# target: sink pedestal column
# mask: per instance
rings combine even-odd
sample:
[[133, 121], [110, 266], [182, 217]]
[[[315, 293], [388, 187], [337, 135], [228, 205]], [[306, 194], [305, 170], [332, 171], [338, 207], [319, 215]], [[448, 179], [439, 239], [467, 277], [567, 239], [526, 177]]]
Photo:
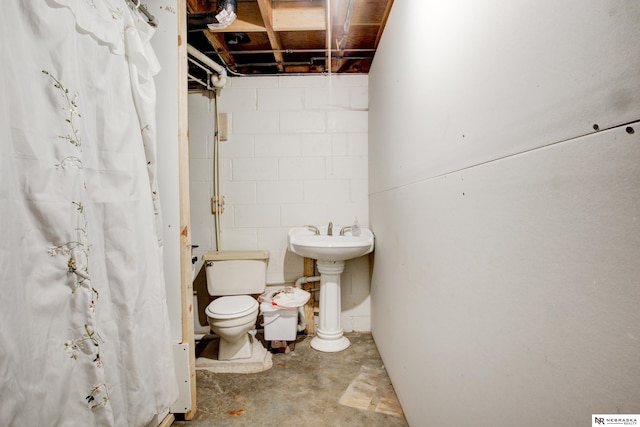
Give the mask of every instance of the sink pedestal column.
[[350, 342], [347, 338], [343, 336], [343, 330], [341, 326], [341, 296], [340, 277], [344, 269], [345, 261], [317, 261], [317, 268], [321, 275], [320, 289], [319, 314], [319, 326], [316, 332], [316, 336], [312, 339], [310, 344], [312, 348], [325, 352], [336, 352], [344, 350], [350, 346]]

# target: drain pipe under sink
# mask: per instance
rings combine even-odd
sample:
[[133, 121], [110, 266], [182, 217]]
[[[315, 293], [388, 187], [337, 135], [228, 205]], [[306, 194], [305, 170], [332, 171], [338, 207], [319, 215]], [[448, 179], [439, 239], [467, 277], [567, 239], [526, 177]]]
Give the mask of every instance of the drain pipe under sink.
[[296, 280], [295, 284], [295, 288], [296, 287], [300, 288], [302, 284], [312, 282], [318, 282], [321, 280], [321, 276], [303, 276]]

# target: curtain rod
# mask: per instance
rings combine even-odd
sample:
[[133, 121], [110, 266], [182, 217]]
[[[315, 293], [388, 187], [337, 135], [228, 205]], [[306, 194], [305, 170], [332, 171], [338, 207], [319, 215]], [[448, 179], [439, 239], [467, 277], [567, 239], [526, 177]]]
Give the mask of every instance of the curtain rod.
[[132, 9], [136, 9], [142, 13], [147, 19], [148, 20], [148, 24], [152, 26], [153, 27], [157, 27], [157, 22], [155, 21], [155, 17], [148, 11], [144, 5], [141, 5], [141, 0], [127, 0], [127, 1], [129, 5]]

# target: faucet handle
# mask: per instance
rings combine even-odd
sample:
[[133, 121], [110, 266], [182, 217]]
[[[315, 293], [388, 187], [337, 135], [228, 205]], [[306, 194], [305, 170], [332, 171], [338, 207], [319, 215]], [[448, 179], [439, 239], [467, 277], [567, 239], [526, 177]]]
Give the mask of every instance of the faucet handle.
[[340, 236], [344, 236], [346, 231], [348, 231], [352, 230], [352, 227], [350, 226], [346, 226], [341, 228], [339, 234]]
[[315, 235], [319, 235], [320, 233], [319, 228], [313, 225], [305, 225], [309, 230], [314, 231]]

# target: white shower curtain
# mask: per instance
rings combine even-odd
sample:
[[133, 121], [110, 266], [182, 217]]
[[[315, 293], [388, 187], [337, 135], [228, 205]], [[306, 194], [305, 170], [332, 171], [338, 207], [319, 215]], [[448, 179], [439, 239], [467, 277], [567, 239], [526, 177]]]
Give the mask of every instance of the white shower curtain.
[[155, 177], [155, 89], [152, 76], [160, 70], [149, 44], [153, 29], [122, 0], [4, 0], [0, 17], [1, 46], [0, 85], [0, 390], [0, 426], [146, 426], [177, 398], [162, 267], [158, 201]]

